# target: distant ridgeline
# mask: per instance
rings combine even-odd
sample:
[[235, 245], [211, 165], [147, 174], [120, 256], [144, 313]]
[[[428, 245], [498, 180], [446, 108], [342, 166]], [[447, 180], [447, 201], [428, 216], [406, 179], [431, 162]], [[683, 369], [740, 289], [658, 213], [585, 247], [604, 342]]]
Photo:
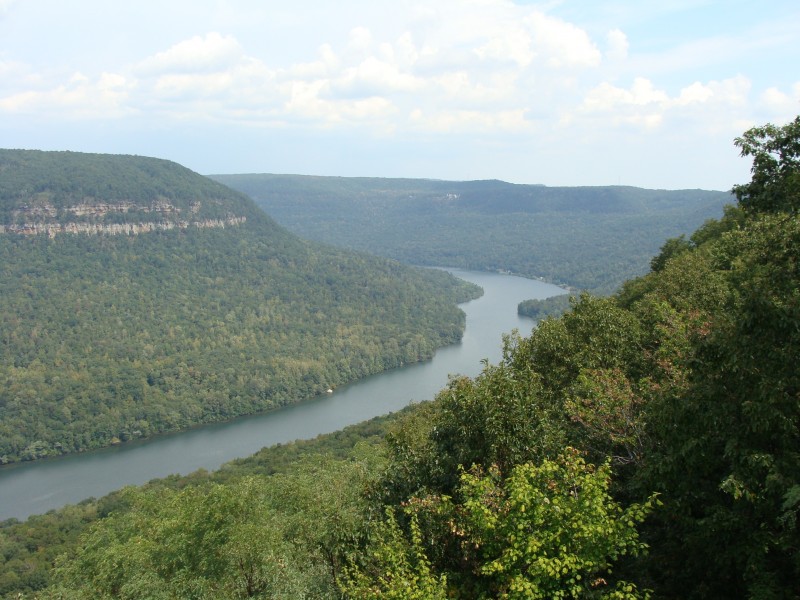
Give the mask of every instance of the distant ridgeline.
[[149, 158], [56, 152], [0, 150], [0, 299], [0, 464], [90, 449], [270, 409], [308, 397], [373, 373], [430, 357], [438, 347], [461, 339], [465, 318], [456, 303], [478, 296], [480, 289], [439, 271], [410, 268], [393, 261], [306, 242], [280, 227], [244, 195], [171, 162]]
[[116, 234], [131, 234], [190, 227], [220, 227], [240, 225], [246, 221], [249, 209], [242, 201], [234, 202], [230, 190], [197, 177], [195, 173], [177, 164], [145, 157], [17, 150], [0, 150], [0, 233], [55, 235], [59, 233]]
[[393, 258], [409, 263], [507, 271], [601, 293], [612, 293], [624, 280], [646, 273], [650, 261], [667, 238], [690, 233], [709, 219], [721, 217], [723, 205], [732, 201], [731, 193], [699, 190], [651, 190], [621, 186], [591, 187], [548, 187], [540, 185], [517, 185], [494, 180], [461, 182], [415, 179], [349, 178], [259, 174], [213, 175], [214, 179], [248, 194], [281, 224], [304, 237]]

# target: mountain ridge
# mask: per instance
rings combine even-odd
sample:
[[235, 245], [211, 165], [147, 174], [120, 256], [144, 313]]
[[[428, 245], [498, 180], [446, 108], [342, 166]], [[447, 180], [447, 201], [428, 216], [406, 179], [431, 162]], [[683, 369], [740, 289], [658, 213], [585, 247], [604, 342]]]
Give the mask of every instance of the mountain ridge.
[[225, 221], [255, 216], [256, 209], [245, 195], [205, 178], [172, 161], [142, 156], [31, 150], [16, 150], [0, 149], [0, 223], [7, 232], [25, 233], [37, 225], [41, 231], [53, 230], [55, 225], [77, 224], [135, 224], [146, 222], [177, 226], [183, 223]]
[[730, 193], [704, 190], [650, 190], [625, 186], [561, 187], [510, 183], [494, 180], [463, 182], [448, 181], [257, 174], [238, 175], [211, 175], [214, 179], [250, 195], [274, 220], [305, 238], [384, 256], [412, 264], [437, 265], [484, 270], [504, 270], [529, 277], [541, 277], [551, 282], [607, 294], [628, 278], [643, 274], [666, 238], [689, 234], [709, 219], [721, 217], [723, 206], [732, 200]]

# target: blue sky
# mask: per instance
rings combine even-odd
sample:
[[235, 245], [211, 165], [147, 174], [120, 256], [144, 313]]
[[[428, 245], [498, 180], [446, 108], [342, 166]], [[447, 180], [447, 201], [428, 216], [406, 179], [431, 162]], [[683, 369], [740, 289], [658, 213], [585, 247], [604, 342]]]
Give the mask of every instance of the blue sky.
[[652, 188], [727, 189], [748, 179], [750, 163], [738, 156], [732, 140], [750, 126], [786, 122], [800, 113], [800, 6], [796, 1], [613, 1], [401, 0], [385, 1], [160, 0], [0, 0], [0, 147], [140, 154], [173, 160], [204, 174], [257, 172], [355, 176], [416, 177], [459, 180], [491, 179], [551, 185], [633, 185]]

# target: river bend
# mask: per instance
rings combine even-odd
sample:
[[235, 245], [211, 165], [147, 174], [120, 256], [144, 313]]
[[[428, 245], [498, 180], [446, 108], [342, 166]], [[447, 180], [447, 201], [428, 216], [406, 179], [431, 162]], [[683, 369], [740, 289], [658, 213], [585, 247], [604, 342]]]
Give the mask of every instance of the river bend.
[[212, 470], [233, 459], [250, 455], [266, 446], [309, 438], [400, 409], [412, 402], [431, 399], [446, 385], [450, 374], [474, 376], [480, 372], [483, 359], [496, 364], [502, 356], [502, 335], [517, 329], [525, 335], [530, 333], [534, 321], [517, 315], [517, 304], [524, 299], [542, 299], [563, 293], [563, 289], [543, 282], [502, 274], [447, 269], [457, 276], [480, 285], [484, 290], [483, 297], [460, 305], [467, 315], [465, 333], [461, 342], [439, 349], [431, 360], [378, 374], [339, 388], [335, 392], [267, 413], [92, 452], [0, 468], [0, 520], [11, 518], [22, 519], [92, 497], [99, 497], [127, 485], [137, 485], [172, 474], [187, 474], [201, 468]]

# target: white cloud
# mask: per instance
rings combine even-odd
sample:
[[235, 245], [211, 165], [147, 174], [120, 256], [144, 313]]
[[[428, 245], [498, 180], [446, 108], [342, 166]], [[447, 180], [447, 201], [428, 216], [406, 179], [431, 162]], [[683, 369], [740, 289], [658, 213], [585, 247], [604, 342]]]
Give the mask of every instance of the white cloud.
[[143, 75], [155, 75], [165, 73], [197, 73], [217, 71], [235, 64], [242, 59], [244, 52], [237, 40], [231, 36], [223, 36], [215, 31], [202, 36], [195, 36], [174, 45], [167, 50], [145, 59], [138, 65], [137, 72]]
[[607, 48], [606, 53], [606, 57], [612, 60], [621, 60], [626, 58], [628, 54], [629, 44], [626, 34], [618, 29], [614, 29], [609, 31], [606, 37], [606, 44]]
[[407, 31], [402, 34], [397, 40], [394, 46], [394, 56], [397, 63], [401, 68], [408, 68], [416, 64], [421, 54], [414, 43], [412, 34]]
[[[124, 9], [124, 32], [103, 21], [118, 10], [105, 7], [92, 27], [79, 28], [65, 16], [76, 12], [62, 8], [47, 29], [37, 1], [0, 0], [0, 47], [0, 127], [15, 126], [26, 113], [33, 129], [39, 116], [53, 121], [80, 118], [87, 121], [136, 115], [157, 130], [169, 130], [172, 123], [194, 126], [198, 136], [206, 123], [277, 127], [311, 136], [315, 130], [345, 134], [356, 140], [391, 135], [400, 143], [442, 143], [440, 154], [449, 155], [451, 134], [467, 134], [459, 139], [501, 145], [504, 139], [532, 138], [531, 144], [581, 144], [589, 137], [620, 146], [637, 138], [707, 136], [710, 128], [723, 132], [726, 147], [742, 123], [758, 124], [800, 113], [800, 86], [784, 66], [794, 62], [796, 17], [742, 24], [736, 31], [721, 27], [669, 28], [658, 17], [673, 19], [700, 6], [708, 16], [721, 1], [684, 3], [681, 7], [620, 9], [616, 4], [587, 9], [579, 3], [491, 0], [398, 0], [392, 3], [362, 1], [335, 6], [316, 0], [299, 9], [251, 0], [217, 3], [213, 12], [188, 11], [188, 0], [178, 0], [166, 9], [173, 18], [185, 11], [185, 18], [154, 27], [146, 10], [133, 2]], [[12, 36], [23, 13], [29, 20], [25, 35]], [[77, 52], [78, 31], [97, 34]]]
[[531, 30], [533, 41], [533, 50], [544, 59], [547, 65], [553, 68], [582, 68], [598, 66], [602, 55], [585, 30], [565, 21], [534, 11], [523, 20]]
[[351, 30], [347, 49], [357, 54], [367, 53], [372, 45], [373, 41], [373, 37], [371, 31], [365, 27], [357, 27]]
[[[673, 104], [699, 104], [718, 92], [708, 85], [692, 84], [672, 100], [647, 77], [636, 77], [629, 89], [597, 81], [602, 75], [602, 53], [584, 28], [537, 10], [496, 0], [463, 4], [445, 1], [416, 12], [387, 39], [385, 31], [363, 25], [348, 28], [336, 43], [328, 41], [318, 45], [315, 58], [306, 62], [281, 63], [279, 54], [256, 56], [235, 36], [214, 32], [189, 37], [133, 64], [115, 85], [99, 78], [46, 85], [34, 93], [6, 94], [0, 108], [21, 111], [23, 106], [77, 104], [77, 98], [95, 88], [99, 98], [88, 102], [88, 106], [104, 106], [107, 113], [139, 111], [154, 117], [246, 120], [267, 125], [297, 122], [309, 126], [369, 127], [382, 132], [400, 129], [410, 123], [440, 132], [479, 132], [486, 134], [529, 130], [533, 123], [570, 123], [572, 112], [615, 114], [631, 122], [653, 127], [660, 112]], [[605, 36], [605, 57], [623, 60], [628, 51], [627, 35], [614, 28]]]
[[676, 101], [677, 105], [686, 105], [702, 103], [709, 101], [714, 96], [714, 92], [710, 86], [701, 84], [700, 82], [695, 82], [689, 86], [682, 89]]
[[583, 121], [590, 119], [597, 127], [604, 128], [610, 124], [623, 124], [646, 131], [652, 131], [673, 122], [680, 122], [684, 127], [688, 121], [694, 122], [698, 132], [738, 130], [732, 124], [738, 122], [740, 112], [746, 104], [751, 84], [747, 78], [739, 76], [728, 79], [704, 83], [695, 82], [683, 88], [674, 97], [665, 90], [657, 88], [651, 80], [644, 78], [636, 78], [628, 89], [604, 82], [589, 91], [580, 107], [568, 120], [579, 118]]
[[111, 73], [103, 73], [94, 81], [79, 71], [72, 75], [67, 83], [52, 89], [37, 91], [27, 91], [0, 98], [0, 110], [18, 114], [39, 115], [47, 119], [98, 119], [117, 118], [129, 115], [135, 111], [126, 105], [132, 86], [123, 75]]
[[230, 88], [233, 82], [230, 73], [221, 73], [199, 74], [168, 74], [158, 78], [153, 89], [163, 99], [190, 100], [222, 95]]
[[682, 89], [676, 97], [672, 98], [663, 90], [657, 89], [651, 81], [645, 78], [636, 78], [629, 89], [620, 88], [606, 82], [591, 90], [585, 99], [583, 105], [585, 109], [597, 111], [612, 110], [623, 105], [671, 107], [710, 103], [723, 104], [735, 106], [745, 104], [750, 87], [749, 80], [740, 76], [721, 81], [712, 81], [707, 84], [696, 82]]
[[348, 118], [359, 121], [374, 120], [383, 120], [395, 113], [395, 107], [389, 100], [379, 97], [371, 97], [341, 104], [339, 108], [342, 114]]
[[520, 134], [530, 130], [530, 125], [525, 118], [524, 110], [489, 112], [470, 110], [446, 111], [436, 112], [429, 114], [420, 109], [415, 109], [410, 115], [409, 120], [412, 125], [419, 129], [441, 133], [461, 133], [465, 132], [498, 134], [499, 132]]
[[724, 103], [735, 106], [744, 107], [748, 104], [748, 98], [752, 88], [752, 83], [750, 79], [742, 75], [738, 75], [731, 78], [719, 81], [712, 81], [709, 85], [714, 92], [716, 97], [720, 98]]
[[791, 102], [790, 97], [775, 87], [770, 87], [763, 92], [760, 99], [767, 105], [773, 108], [781, 109]]
[[584, 108], [589, 111], [612, 111], [619, 107], [628, 106], [666, 105], [670, 99], [664, 91], [656, 89], [650, 80], [643, 78], [636, 78], [629, 89], [620, 88], [606, 82], [601, 84], [589, 92], [584, 101]]
[[387, 94], [394, 92], [412, 92], [420, 89], [423, 85], [422, 80], [406, 72], [403, 72], [395, 65], [375, 57], [368, 57], [358, 65], [344, 69], [332, 84], [335, 93], [350, 96], [360, 97]]
[[500, 111], [507, 110], [509, 105], [520, 105], [527, 104], [519, 89], [517, 75], [512, 72], [499, 72], [487, 78], [483, 81], [474, 81], [468, 71], [447, 72], [432, 80], [438, 88], [437, 102], [430, 103], [443, 108], [448, 107], [479, 109], [486, 111], [496, 110]]
[[493, 32], [487, 42], [475, 49], [475, 53], [482, 59], [489, 59], [501, 62], [511, 62], [523, 68], [528, 66], [536, 56], [531, 47], [532, 43], [531, 33], [521, 27], [512, 25], [507, 28], [503, 27]]
[[323, 123], [337, 123], [340, 119], [333, 109], [330, 102], [321, 98], [327, 87], [327, 83], [323, 81], [308, 82], [300, 81], [293, 81], [281, 86], [282, 92], [289, 97], [285, 104], [287, 115], [305, 120], [319, 121]]
[[787, 93], [774, 86], [770, 87], [763, 91], [760, 97], [760, 102], [779, 120], [788, 120], [794, 115], [800, 113], [800, 81], [791, 86], [791, 91]]
[[288, 96], [284, 116], [289, 119], [332, 126], [348, 121], [362, 122], [381, 121], [395, 112], [395, 108], [389, 100], [376, 96], [365, 98], [342, 100], [329, 100], [328, 83], [323, 81], [307, 82], [295, 81], [283, 86], [283, 90]]
[[311, 80], [321, 78], [329, 77], [338, 71], [341, 65], [341, 60], [335, 52], [331, 45], [326, 43], [320, 46], [318, 50], [318, 59], [313, 61], [294, 64], [281, 70], [281, 77], [284, 79], [295, 79]]

